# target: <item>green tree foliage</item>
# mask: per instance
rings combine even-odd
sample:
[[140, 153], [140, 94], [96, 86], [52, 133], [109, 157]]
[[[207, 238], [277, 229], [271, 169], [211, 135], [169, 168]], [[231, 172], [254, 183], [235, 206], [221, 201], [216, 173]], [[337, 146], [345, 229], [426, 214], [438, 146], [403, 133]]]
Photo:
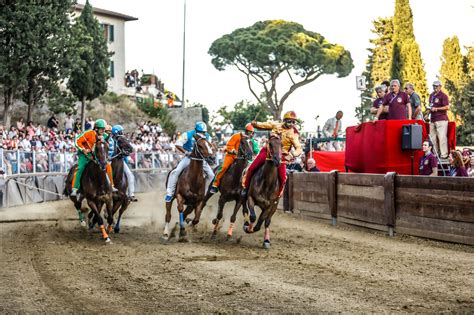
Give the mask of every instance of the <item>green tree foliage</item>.
[[[261, 105], [265, 106], [273, 116], [274, 119], [279, 119], [285, 102], [290, 95], [297, 89], [312, 82], [324, 74], [337, 74], [340, 78], [348, 75], [354, 66], [349, 52], [339, 45], [330, 43], [320, 34], [305, 30], [301, 24], [280, 20], [259, 21], [248, 28], [240, 28], [214, 41], [209, 49], [209, 53], [212, 57], [212, 63], [220, 72], [229, 66], [234, 66], [246, 76], [248, 85], [251, 92]], [[277, 81], [283, 74], [290, 83], [288, 89], [277, 90]], [[254, 86], [256, 84], [263, 91], [264, 100]]]
[[223, 117], [223, 122], [219, 125], [224, 125], [229, 123], [232, 124], [235, 130], [245, 130], [245, 125], [253, 120], [262, 121], [266, 121], [272, 116], [267, 107], [259, 103], [258, 104], [254, 104], [250, 102], [242, 100], [234, 105], [230, 111], [226, 106], [221, 107], [217, 112], [219, 115]]
[[162, 106], [154, 106], [154, 101], [151, 97], [150, 99], [144, 99], [141, 101], [137, 101], [138, 108], [151, 117], [158, 118], [161, 126], [165, 132], [169, 135], [173, 135], [176, 131], [176, 126], [171, 117], [167, 108]]
[[362, 105], [356, 109], [356, 116], [361, 122], [367, 120], [370, 116], [370, 110], [373, 100], [376, 96], [375, 87], [385, 80], [389, 80], [390, 76], [390, 72], [392, 52], [393, 23], [391, 18], [380, 18], [372, 22], [373, 26], [372, 33], [377, 36], [369, 41], [373, 46], [372, 48], [368, 48], [369, 53], [369, 57], [366, 64], [366, 68], [363, 74], [366, 78], [366, 90], [361, 92], [361, 99]]
[[461, 118], [460, 123], [457, 128], [457, 142], [461, 145], [474, 145], [474, 47], [467, 47], [468, 52], [464, 59], [464, 65], [465, 83], [461, 84], [463, 86], [460, 92], [459, 102], [456, 102], [456, 109], [457, 115]]
[[395, 5], [395, 13], [393, 19], [393, 47], [392, 58], [391, 75], [392, 79], [398, 78], [402, 84], [409, 82], [413, 83], [417, 92], [422, 100], [422, 104], [425, 104], [428, 97], [428, 90], [426, 82], [426, 74], [420, 51], [413, 32], [413, 16], [409, 2], [409, 0], [396, 0]]
[[110, 63], [110, 55], [107, 50], [107, 43], [100, 25], [93, 15], [92, 6], [87, 1], [80, 16], [77, 19], [73, 27], [73, 41], [75, 49], [74, 63], [71, 72], [70, 78], [68, 82], [68, 87], [75, 97], [81, 101], [81, 116], [82, 126], [84, 126], [85, 120], [85, 104], [86, 100], [91, 101], [106, 92], [109, 67]]
[[441, 60], [440, 79], [450, 100], [451, 105], [450, 111], [452, 112], [451, 119], [455, 118], [459, 104], [463, 89], [467, 79], [467, 74], [464, 68], [464, 60], [459, 43], [459, 40], [457, 36], [453, 36], [452, 38], [448, 38], [444, 40]]
[[63, 113], [69, 113], [76, 114], [76, 102], [77, 98], [68, 91], [63, 91], [57, 86], [53, 86], [51, 90], [48, 93], [48, 97], [43, 99], [44, 102], [52, 112], [56, 114]]

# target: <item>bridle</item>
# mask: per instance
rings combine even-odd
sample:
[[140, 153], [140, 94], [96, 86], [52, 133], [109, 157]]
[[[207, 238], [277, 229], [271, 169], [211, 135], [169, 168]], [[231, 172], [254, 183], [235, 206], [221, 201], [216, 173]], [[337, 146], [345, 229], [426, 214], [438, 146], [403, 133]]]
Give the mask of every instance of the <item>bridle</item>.
[[114, 139], [114, 140], [116, 144], [114, 152], [114, 154], [116, 150], [118, 152], [108, 159], [111, 161], [115, 158], [120, 157], [126, 156], [130, 153], [127, 151], [126, 151], [119, 145], [118, 140], [120, 138], [125, 136], [121, 135], [118, 135], [117, 138], [117, 140]]
[[242, 137], [240, 142], [241, 142], [239, 146], [239, 151], [238, 151], [236, 159], [239, 160], [252, 160], [251, 153], [246, 153], [243, 149], [243, 147], [242, 142], [247, 141], [248, 146], [249, 145], [248, 141], [250, 141], [250, 139], [246, 139]]
[[193, 149], [193, 153], [197, 156], [191, 156], [189, 157], [191, 160], [202, 161], [206, 160], [208, 157], [204, 156], [204, 155], [199, 148], [199, 143], [200, 141], [204, 141], [211, 147], [212, 147], [211, 143], [206, 139], [202, 137], [197, 138], [199, 139], [194, 138], [196, 139], [196, 142]]
[[281, 141], [281, 139], [280, 135], [274, 133], [272, 134], [271, 134], [267, 142], [267, 155], [266, 160], [273, 160], [272, 155], [273, 157], [274, 152], [272, 152], [270, 145], [270, 140], [273, 139], [277, 139]]

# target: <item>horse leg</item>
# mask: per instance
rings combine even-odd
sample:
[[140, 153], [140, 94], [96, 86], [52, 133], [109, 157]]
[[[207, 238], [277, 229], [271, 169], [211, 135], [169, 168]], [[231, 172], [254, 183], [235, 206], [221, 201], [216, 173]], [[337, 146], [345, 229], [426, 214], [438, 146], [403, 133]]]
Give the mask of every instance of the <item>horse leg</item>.
[[120, 231], [120, 225], [122, 216], [125, 211], [128, 207], [129, 203], [129, 201], [123, 201], [120, 208], [119, 212], [119, 216], [118, 217], [117, 222], [114, 227], [114, 231], [115, 233], [119, 233]]
[[103, 220], [95, 203], [96, 202], [90, 201], [88, 200], [87, 202], [93, 213], [95, 218], [97, 218], [98, 222], [102, 235], [102, 236], [106, 243], [110, 243], [111, 241], [105, 229]]
[[77, 212], [80, 223], [80, 224], [82, 227], [86, 227], [87, 225], [85, 221], [85, 218], [81, 208], [82, 204], [82, 200], [78, 200], [74, 197], [72, 197], [71, 200], [73, 201], [76, 211]]
[[242, 204], [240, 200], [241, 199], [237, 199], [235, 205], [233, 213], [230, 219], [230, 223], [227, 234], [227, 239], [233, 238], [232, 237], [233, 233], [233, 229], [236, 219], [236, 215]]
[[111, 233], [113, 229], [114, 218], [113, 213], [113, 202], [111, 197], [105, 204], [106, 205], [107, 217], [107, 222], [108, 224], [107, 229], [108, 233]]
[[184, 216], [184, 198], [179, 194], [178, 193], [176, 200], [177, 198], [177, 205], [179, 216], [179, 223], [180, 227], [179, 240], [182, 241], [186, 241], [186, 234]]
[[[244, 231], [247, 233], [254, 233], [253, 226], [256, 219], [255, 208], [254, 210], [255, 204], [255, 203], [252, 197], [248, 196], [246, 203], [247, 208], [248, 206], [248, 211], [245, 216], [244, 221]], [[249, 214], [250, 211], [250, 216]]]
[[268, 217], [265, 221], [265, 228], [264, 239], [263, 246], [265, 249], [269, 249], [270, 247], [270, 228], [269, 228], [271, 221], [271, 217]]
[[166, 241], [169, 239], [170, 234], [169, 229], [169, 225], [171, 218], [171, 210], [173, 201], [169, 202], [166, 202], [166, 208], [165, 221], [165, 225], [162, 237], [163, 240]]
[[215, 238], [219, 230], [219, 223], [223, 216], [223, 210], [225, 205], [225, 201], [221, 194], [218, 203], [218, 210], [217, 215], [215, 219], [213, 219], [212, 224], [213, 222], [214, 226], [213, 232], [211, 237], [214, 238]]
[[187, 218], [189, 214], [191, 214], [194, 209], [194, 207], [190, 205], [188, 205], [184, 211], [184, 214], [183, 214], [185, 222], [189, 224], [190, 221], [191, 223], [191, 219]]

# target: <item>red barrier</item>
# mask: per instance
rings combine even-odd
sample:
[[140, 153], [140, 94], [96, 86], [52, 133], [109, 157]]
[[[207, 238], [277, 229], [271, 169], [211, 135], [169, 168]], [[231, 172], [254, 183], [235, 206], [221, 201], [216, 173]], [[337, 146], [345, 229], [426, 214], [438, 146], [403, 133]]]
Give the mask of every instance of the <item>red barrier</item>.
[[[457, 149], [456, 148], [456, 123], [454, 122], [448, 122], [448, 135], [447, 133], [448, 141], [448, 147], [449, 151]], [[428, 135], [429, 134], [430, 126], [429, 122], [424, 124], [425, 131]]]
[[[402, 150], [402, 125], [409, 124], [418, 124], [423, 125], [423, 122], [418, 120], [382, 120], [375, 122], [367, 122], [357, 126], [349, 127], [346, 130], [346, 141], [345, 164], [349, 171], [360, 173], [374, 173], [383, 174], [389, 172], [395, 172], [408, 175], [412, 174], [411, 150]], [[413, 150], [414, 157], [413, 170], [413, 174], [418, 174], [418, 162], [423, 153], [422, 150]], [[423, 129], [423, 139], [427, 137], [426, 129]]]
[[330, 151], [313, 151], [312, 156], [321, 172], [329, 172], [333, 170], [337, 170], [341, 172], [345, 172], [345, 152], [343, 151], [334, 152]]

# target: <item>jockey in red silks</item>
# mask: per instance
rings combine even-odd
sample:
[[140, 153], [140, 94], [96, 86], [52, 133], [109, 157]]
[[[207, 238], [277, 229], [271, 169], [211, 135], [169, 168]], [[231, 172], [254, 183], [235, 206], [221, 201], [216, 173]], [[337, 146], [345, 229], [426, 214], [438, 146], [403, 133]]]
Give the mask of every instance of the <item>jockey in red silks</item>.
[[[251, 123], [256, 129], [271, 130], [273, 133], [281, 135], [282, 155], [282, 162], [279, 167], [278, 170], [280, 181], [279, 197], [282, 195], [285, 184], [287, 178], [286, 173], [286, 164], [294, 158], [298, 156], [302, 153], [302, 148], [299, 139], [299, 133], [295, 125], [297, 118], [295, 111], [289, 111], [284, 114], [283, 119], [283, 123], [277, 122], [268, 122], [262, 123], [254, 121]], [[252, 176], [257, 169], [264, 164], [267, 156], [267, 149], [265, 145], [248, 168], [246, 173], [245, 173], [242, 181], [243, 187], [242, 195], [246, 197]], [[290, 152], [292, 148], [294, 148], [294, 152]]]

